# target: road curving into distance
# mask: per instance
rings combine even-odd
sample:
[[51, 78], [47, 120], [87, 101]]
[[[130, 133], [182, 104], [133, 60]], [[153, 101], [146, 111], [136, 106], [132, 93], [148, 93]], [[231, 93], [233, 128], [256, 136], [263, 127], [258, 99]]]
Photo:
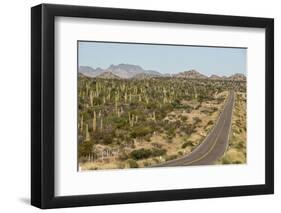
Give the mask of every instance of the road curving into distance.
[[234, 92], [230, 91], [222, 112], [219, 117], [213, 128], [201, 144], [196, 147], [191, 153], [180, 158], [169, 161], [152, 166], [155, 167], [164, 167], [177, 166], [200, 165], [208, 165], [212, 164], [216, 161], [221, 157], [222, 157], [226, 150], [227, 150], [230, 131], [231, 127], [232, 113], [234, 105]]

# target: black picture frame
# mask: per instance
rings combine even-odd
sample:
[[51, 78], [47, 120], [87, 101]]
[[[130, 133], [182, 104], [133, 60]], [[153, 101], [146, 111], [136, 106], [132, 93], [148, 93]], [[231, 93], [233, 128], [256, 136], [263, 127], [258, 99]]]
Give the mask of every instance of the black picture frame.
[[[31, 204], [37, 207], [45, 209], [50, 208], [71, 207], [97, 205], [129, 203], [147, 202], [221, 197], [254, 195], [274, 193], [274, 20], [270, 18], [264, 18], [233, 16], [201, 14], [172, 12], [108, 8], [96, 7], [74, 6], [46, 4], [42, 4], [31, 8]], [[264, 28], [266, 33], [265, 64], [266, 105], [265, 132], [265, 184], [257, 185], [235, 186], [215, 187], [211, 188], [185, 189], [121, 193], [65, 196], [58, 197], [54, 196], [55, 182], [54, 160], [55, 140], [54, 134], [55, 130], [55, 87], [54, 83], [55, 73], [54, 65], [55, 56], [54, 52], [55, 48], [54, 43], [54, 21], [57, 16], [70, 17], [93, 18], [120, 20], [191, 24], [246, 27], [257, 28]]]

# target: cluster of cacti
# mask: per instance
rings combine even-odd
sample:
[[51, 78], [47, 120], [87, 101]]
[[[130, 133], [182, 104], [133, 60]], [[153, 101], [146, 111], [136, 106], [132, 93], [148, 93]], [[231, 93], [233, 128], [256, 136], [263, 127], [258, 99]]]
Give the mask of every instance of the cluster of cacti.
[[138, 123], [138, 115], [136, 115], [132, 114], [132, 116], [129, 112], [128, 115], [128, 119], [130, 127], [132, 127], [136, 124]]
[[[136, 137], [143, 137], [150, 134], [163, 127], [163, 121], [167, 114], [176, 109], [184, 109], [188, 107], [186, 102], [193, 100], [200, 102], [211, 100], [219, 93], [233, 87], [229, 81], [211, 81], [168, 78], [161, 78], [137, 80], [117, 79], [106, 79], [90, 78], [80, 75], [78, 83], [78, 128], [80, 144], [88, 140], [93, 144], [108, 144], [115, 143], [119, 144], [130, 143]], [[242, 90], [247, 87], [244, 85], [236, 85], [237, 89]]]

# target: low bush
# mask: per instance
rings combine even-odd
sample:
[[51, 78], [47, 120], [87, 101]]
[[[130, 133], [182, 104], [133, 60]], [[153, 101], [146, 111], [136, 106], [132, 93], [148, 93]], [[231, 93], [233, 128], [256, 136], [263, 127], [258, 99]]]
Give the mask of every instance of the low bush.
[[134, 160], [132, 159], [130, 159], [126, 162], [128, 163], [130, 168], [138, 168], [139, 167], [138, 163]]
[[155, 163], [159, 163], [161, 161], [157, 158], [153, 158], [153, 160]]
[[209, 125], [213, 125], [215, 123], [211, 120], [206, 124]]
[[145, 167], [147, 167], [151, 165], [151, 163], [147, 161], [145, 161], [144, 164]]
[[222, 163], [225, 164], [231, 164], [231, 163], [230, 159], [229, 159], [225, 157], [223, 158], [222, 159]]
[[188, 119], [188, 117], [186, 116], [180, 116], [180, 118], [182, 122], [186, 122]]
[[135, 160], [145, 159], [151, 157], [155, 157], [163, 155], [165, 155], [167, 151], [166, 149], [156, 148], [148, 149], [140, 148], [142, 149], [134, 150], [129, 154], [130, 158], [134, 159]]
[[188, 146], [192, 145], [192, 141], [188, 141], [184, 143], [183, 143], [181, 147], [182, 148], [184, 149], [185, 148]]
[[151, 151], [150, 149], [146, 149], [142, 148], [140, 149], [134, 150], [129, 154], [130, 158], [134, 159], [135, 160], [145, 159], [151, 156]]
[[201, 119], [197, 117], [193, 117], [193, 120], [194, 124], [197, 124], [202, 121]]
[[152, 148], [151, 153], [151, 157], [155, 157], [163, 155], [165, 155], [167, 151], [166, 149], [158, 148]]

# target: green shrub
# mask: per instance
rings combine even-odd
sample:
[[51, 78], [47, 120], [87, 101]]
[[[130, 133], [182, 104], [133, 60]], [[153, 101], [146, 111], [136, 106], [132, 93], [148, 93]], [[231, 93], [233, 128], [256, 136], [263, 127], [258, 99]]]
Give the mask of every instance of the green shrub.
[[165, 155], [167, 151], [166, 149], [156, 148], [152, 148], [151, 152], [151, 156], [154, 157]]
[[211, 120], [206, 124], [209, 125], [213, 125], [215, 123]]
[[146, 161], [145, 160], [144, 165], [146, 167], [148, 167], [152, 164], [150, 162]]
[[105, 134], [107, 135], [104, 135], [102, 142], [103, 144], [108, 145], [112, 143], [113, 141], [113, 137], [111, 135]]
[[130, 168], [138, 168], [139, 167], [138, 163], [134, 160], [132, 159], [130, 159], [126, 162], [128, 163]]
[[173, 107], [173, 108], [178, 109], [184, 108], [186, 107], [182, 104], [181, 104], [179, 99], [175, 99], [171, 104]]
[[195, 126], [190, 124], [186, 124], [188, 125], [181, 126], [180, 129], [181, 131], [188, 135], [191, 135], [195, 130]]
[[225, 164], [231, 164], [231, 160], [226, 156], [225, 155], [222, 159], [222, 163]]
[[92, 170], [98, 170], [98, 167], [93, 166], [95, 167], [92, 166], [87, 169]]
[[168, 128], [167, 134], [170, 138], [175, 136], [175, 128], [170, 128], [169, 130]]
[[192, 141], [188, 141], [184, 143], [183, 143], [181, 147], [182, 148], [184, 149], [185, 148], [188, 146], [192, 145]]
[[183, 154], [183, 152], [182, 151], [178, 151], [178, 153], [181, 157]]
[[114, 117], [113, 116], [112, 121], [116, 126], [116, 128], [121, 129], [119, 128], [124, 128], [126, 126], [127, 122], [126, 118], [122, 117]]
[[129, 154], [130, 158], [134, 159], [135, 160], [145, 159], [150, 157], [151, 155], [152, 154], [150, 149], [146, 149], [142, 148], [140, 149], [134, 150]]
[[148, 134], [154, 132], [150, 129], [152, 128], [140, 126], [135, 126], [137, 127], [134, 127], [131, 133], [130, 132], [131, 137], [135, 138], [139, 137], [143, 137], [147, 135]]
[[184, 122], [188, 120], [188, 117], [186, 116], [181, 116], [180, 118], [182, 122]]
[[194, 124], [196, 124], [202, 121], [201, 119], [197, 117], [193, 117]]
[[78, 148], [79, 156], [80, 157], [86, 156], [92, 153], [93, 142], [91, 141], [85, 141], [81, 143], [80, 143]]

